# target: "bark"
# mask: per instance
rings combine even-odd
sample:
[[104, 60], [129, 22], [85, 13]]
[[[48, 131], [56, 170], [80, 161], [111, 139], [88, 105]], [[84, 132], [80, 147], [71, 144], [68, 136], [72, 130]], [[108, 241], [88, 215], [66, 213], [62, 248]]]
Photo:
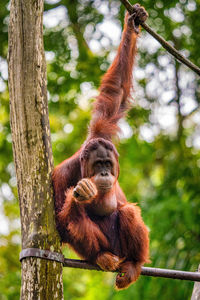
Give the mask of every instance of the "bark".
[[[43, 27], [42, 23], [43, 9], [43, 0], [12, 0], [10, 11], [9, 40], [9, 51], [8, 56], [11, 126], [13, 145], [13, 150], [18, 186], [18, 193], [20, 206], [22, 241], [22, 248], [38, 248], [51, 251], [60, 252], [60, 240], [55, 225], [53, 194], [51, 176], [53, 165], [48, 115], [46, 77], [46, 67], [44, 55], [43, 40]], [[33, 257], [22, 259], [22, 276], [21, 299], [63, 299], [62, 270], [62, 263]]]
[[175, 81], [176, 97], [176, 101], [178, 109], [178, 123], [177, 138], [178, 142], [179, 140], [180, 142], [183, 134], [183, 125], [184, 117], [181, 112], [181, 101], [180, 103], [181, 94], [180, 81], [179, 77], [180, 63], [179, 64], [176, 60], [175, 62]]

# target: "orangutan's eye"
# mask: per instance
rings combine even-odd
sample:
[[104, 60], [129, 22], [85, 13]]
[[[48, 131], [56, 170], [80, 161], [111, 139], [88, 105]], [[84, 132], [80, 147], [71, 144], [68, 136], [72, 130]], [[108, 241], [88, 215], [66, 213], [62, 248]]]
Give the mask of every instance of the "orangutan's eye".
[[110, 162], [109, 160], [105, 162], [105, 164], [107, 168], [111, 168], [112, 166], [111, 160]]
[[95, 167], [100, 168], [102, 165], [102, 161], [96, 161], [95, 163]]

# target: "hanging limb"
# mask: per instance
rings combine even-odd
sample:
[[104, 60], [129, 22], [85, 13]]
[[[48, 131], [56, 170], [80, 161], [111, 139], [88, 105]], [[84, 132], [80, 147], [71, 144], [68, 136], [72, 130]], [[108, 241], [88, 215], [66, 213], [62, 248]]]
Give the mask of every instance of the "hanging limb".
[[[142, 270], [141, 275], [147, 276], [162, 277], [167, 278], [184, 280], [200, 282], [200, 273], [196, 272], [189, 272], [173, 270], [165, 269], [154, 268], [146, 267], [142, 267]], [[62, 266], [66, 267], [77, 268], [90, 270], [103, 271], [99, 266], [90, 264], [87, 261], [74, 259], [65, 259], [64, 261], [64, 265]]]
[[[197, 74], [200, 76], [200, 68], [198, 67], [189, 60], [186, 58], [172, 46], [167, 42], [159, 35], [152, 30], [146, 23], [141, 23], [140, 25], [151, 35], [171, 54], [178, 60], [189, 67], [192, 70]], [[120, 0], [121, 2], [129, 12], [131, 15], [134, 11], [134, 9], [133, 7], [128, 0]]]

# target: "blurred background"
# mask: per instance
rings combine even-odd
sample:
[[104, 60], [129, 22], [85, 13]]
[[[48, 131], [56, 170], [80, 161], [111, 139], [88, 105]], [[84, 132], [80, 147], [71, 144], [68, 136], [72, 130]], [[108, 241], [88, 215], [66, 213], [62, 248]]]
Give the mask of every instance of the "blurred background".
[[[132, 107], [127, 118], [120, 123], [122, 131], [117, 147], [120, 154], [120, 166], [121, 170], [119, 181], [129, 201], [139, 203], [144, 220], [150, 230], [152, 267], [168, 268], [195, 271], [200, 263], [200, 132], [200, 96], [199, 77], [186, 67], [177, 62], [148, 34], [143, 29], [138, 45], [138, 53], [134, 70], [134, 89]], [[105, 1], [95, 0], [49, 0], [45, 2], [44, 23], [44, 40], [47, 63], [49, 109], [53, 151], [55, 165], [72, 155], [80, 146], [86, 137], [88, 124], [91, 116], [91, 109], [94, 98], [98, 93], [100, 79], [114, 58], [120, 39], [124, 15], [124, 7], [116, 0]], [[1, 0], [0, 7], [0, 221], [0, 300], [19, 299], [20, 287], [20, 264], [18, 258], [20, 250], [20, 224], [16, 180], [12, 154], [12, 149], [9, 119], [9, 97], [7, 83], [8, 77], [6, 57], [7, 53], [7, 34], [9, 18], [9, 1]], [[192, 282], [163, 279], [141, 276], [137, 282], [126, 290], [117, 293], [113, 287], [115, 278], [114, 274], [65, 268], [63, 274], [65, 299], [83, 299], [87, 300], [112, 299], [142, 299], [149, 300], [190, 299], [193, 286]], [[172, 1], [154, 0], [139, 1], [146, 9], [149, 14], [148, 24], [193, 62], [200, 66], [199, 48], [200, 40], [200, 1], [188, 0]], [[65, 247], [65, 256], [74, 257], [76, 256]]]

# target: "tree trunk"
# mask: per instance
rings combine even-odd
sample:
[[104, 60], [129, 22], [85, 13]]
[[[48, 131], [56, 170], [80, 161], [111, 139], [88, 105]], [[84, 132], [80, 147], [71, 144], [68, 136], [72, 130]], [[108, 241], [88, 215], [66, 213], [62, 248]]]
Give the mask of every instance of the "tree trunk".
[[[200, 300], [200, 282], [195, 282], [192, 295], [191, 300]], [[199, 273], [200, 271], [200, 266], [199, 264], [198, 271]]]
[[[51, 176], [53, 165], [48, 114], [46, 79], [46, 68], [43, 45], [43, 25], [42, 21], [43, 11], [43, 0], [12, 0], [10, 11], [9, 40], [9, 52], [8, 56], [11, 126], [14, 158], [18, 185], [18, 192], [20, 205], [22, 240], [22, 248], [39, 248], [56, 252], [60, 252], [60, 243], [58, 234], [55, 225], [53, 195]], [[62, 263], [34, 257], [30, 257], [22, 260], [22, 276], [21, 299], [63, 299], [62, 268]]]

